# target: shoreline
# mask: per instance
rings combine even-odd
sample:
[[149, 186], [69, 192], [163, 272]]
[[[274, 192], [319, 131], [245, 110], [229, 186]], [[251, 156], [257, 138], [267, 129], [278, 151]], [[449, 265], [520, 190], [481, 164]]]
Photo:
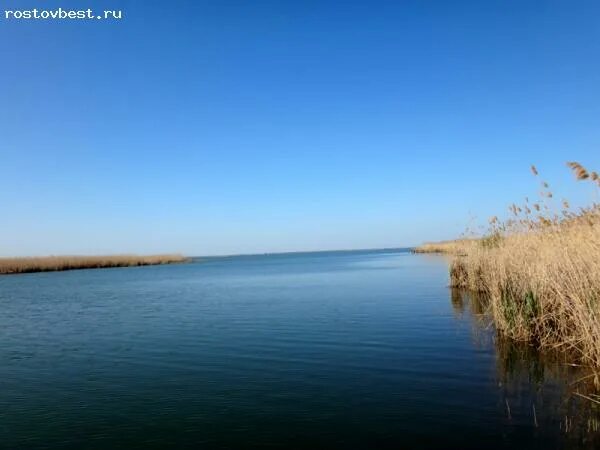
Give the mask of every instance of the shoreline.
[[456, 240], [451, 240], [436, 242], [427, 242], [412, 249], [412, 253], [419, 254], [438, 254], [459, 255], [464, 253], [469, 248], [477, 245], [478, 239], [454, 239]]
[[33, 257], [4, 257], [0, 258], [0, 275], [10, 275], [30, 273], [51, 272], [88, 269], [96, 269], [126, 267], [135, 267], [153, 265], [174, 264], [188, 262], [190, 258], [177, 254], [137, 255], [125, 255], [81, 256], [55, 256]]
[[414, 247], [386, 247], [384, 248], [364, 248], [356, 249], [314, 250], [276, 252], [191, 256], [184, 256], [180, 254], [162, 254], [148, 255], [124, 254], [89, 256], [83, 255], [32, 256], [0, 257], [0, 276], [5, 275], [91, 269], [146, 266], [185, 263], [198, 258], [205, 260], [228, 258], [269, 256], [278, 256], [329, 253], [376, 252], [380, 253], [395, 252], [412, 252]]

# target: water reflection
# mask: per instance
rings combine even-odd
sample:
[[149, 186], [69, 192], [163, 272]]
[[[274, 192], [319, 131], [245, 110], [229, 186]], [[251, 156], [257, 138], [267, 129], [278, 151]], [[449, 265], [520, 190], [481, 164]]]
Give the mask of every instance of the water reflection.
[[504, 338], [497, 333], [487, 312], [489, 304], [485, 296], [466, 292], [458, 289], [451, 289], [451, 304], [457, 320], [467, 321], [472, 325], [474, 344], [489, 349], [495, 354], [495, 377], [498, 388], [498, 406], [505, 418], [506, 423], [514, 432], [524, 432], [527, 428], [536, 433], [552, 436], [569, 446], [596, 448], [600, 447], [600, 405], [594, 399], [599, 390], [598, 374], [588, 368], [571, 363], [570, 355], [558, 350], [547, 350], [541, 351], [533, 345]]

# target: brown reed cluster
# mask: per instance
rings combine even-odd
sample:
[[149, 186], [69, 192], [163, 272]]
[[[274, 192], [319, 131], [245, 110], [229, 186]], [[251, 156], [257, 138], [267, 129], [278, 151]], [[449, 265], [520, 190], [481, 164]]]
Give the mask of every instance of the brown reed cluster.
[[[578, 181], [590, 184], [592, 196], [588, 205], [574, 210], [567, 199], [556, 202], [547, 182], [541, 180], [539, 198], [531, 202], [527, 197], [523, 203], [510, 205], [508, 218], [501, 220], [495, 216], [489, 219], [489, 226], [474, 246], [470, 240], [469, 245], [461, 246], [462, 239], [455, 242], [450, 270], [451, 286], [485, 294], [489, 299], [488, 310], [498, 331], [508, 337], [533, 344], [541, 348], [548, 347], [566, 349], [583, 363], [600, 368], [600, 205], [593, 200], [598, 198], [600, 184], [599, 175], [576, 162], [568, 162], [568, 166]], [[536, 167], [530, 169], [536, 178], [540, 176]]]
[[167, 264], [184, 262], [188, 259], [178, 254], [163, 254], [161, 255], [149, 255], [145, 256], [135, 255], [89, 256], [58, 256], [36, 257], [4, 258], [0, 258], [0, 274], [12, 274], [38, 272], [57, 271], [98, 268], [128, 267], [137, 266]]

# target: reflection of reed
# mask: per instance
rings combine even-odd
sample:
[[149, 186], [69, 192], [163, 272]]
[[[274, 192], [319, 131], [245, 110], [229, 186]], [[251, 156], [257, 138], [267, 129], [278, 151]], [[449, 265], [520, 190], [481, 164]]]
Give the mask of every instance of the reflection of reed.
[[452, 288], [451, 291], [451, 302], [453, 309], [457, 316], [462, 317], [465, 311], [465, 302], [463, 292], [459, 289]]
[[451, 288], [451, 304], [456, 315], [460, 317], [468, 316], [472, 320], [478, 322], [478, 325], [488, 327], [491, 325], [490, 318], [487, 313], [488, 301], [484, 293], [474, 292], [468, 292], [464, 290], [456, 288]]
[[488, 311], [489, 303], [484, 295], [470, 293], [457, 289], [451, 289], [451, 304], [457, 316], [462, 320], [468, 320], [471, 324], [478, 343], [492, 345], [495, 352], [496, 362], [496, 376], [499, 389], [498, 406], [506, 417], [507, 425], [514, 427], [524, 426], [539, 430], [545, 434], [553, 435], [565, 441], [565, 445], [600, 447], [600, 405], [597, 393], [600, 386], [598, 375], [592, 369], [567, 363], [573, 358], [561, 349], [541, 350], [537, 346], [505, 338], [494, 330]]
[[600, 412], [596, 404], [581, 396], [593, 396], [596, 389], [594, 381], [595, 373], [585, 368], [568, 364], [569, 356], [557, 350], [541, 352], [531, 345], [525, 345], [497, 335], [495, 339], [496, 363], [500, 402], [511, 408], [513, 425], [526, 424], [544, 428], [543, 432], [559, 433], [572, 444], [596, 443], [600, 446]]

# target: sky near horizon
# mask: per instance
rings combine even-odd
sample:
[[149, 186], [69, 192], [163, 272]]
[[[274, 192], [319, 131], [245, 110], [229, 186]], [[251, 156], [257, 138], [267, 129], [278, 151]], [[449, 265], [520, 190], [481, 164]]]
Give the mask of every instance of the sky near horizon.
[[178, 252], [197, 255], [412, 246], [423, 241], [454, 238], [472, 221], [503, 213], [511, 202], [534, 196], [539, 189], [528, 168], [534, 163], [558, 195], [579, 202], [589, 201], [593, 192], [574, 182], [564, 163], [573, 160], [600, 170], [600, 3], [595, 1], [252, 1], [154, 1], [0, 0], [2, 8], [123, 9], [121, 21], [21, 21], [0, 19], [0, 216], [0, 256], [16, 255]]

